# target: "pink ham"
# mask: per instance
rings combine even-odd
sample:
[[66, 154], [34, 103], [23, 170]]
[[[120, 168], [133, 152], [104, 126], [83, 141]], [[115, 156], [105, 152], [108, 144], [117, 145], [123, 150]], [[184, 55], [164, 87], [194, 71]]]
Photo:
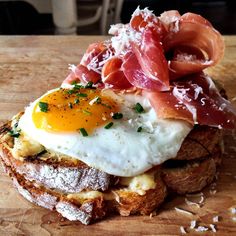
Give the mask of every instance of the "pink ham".
[[124, 74], [121, 68], [123, 62], [120, 58], [116, 57], [113, 57], [107, 61], [106, 62], [104, 65], [102, 69], [102, 79], [103, 83], [110, 85], [113, 89], [127, 89], [131, 87], [133, 87], [132, 86], [127, 79]]
[[[222, 37], [219, 32], [215, 30], [209, 22], [204, 18], [196, 14], [192, 13], [186, 13], [169, 24], [169, 31], [166, 36], [163, 40], [163, 44], [165, 52], [175, 54], [175, 57], [169, 59], [170, 79], [174, 79], [190, 74], [202, 71], [202, 70], [219, 62], [222, 57], [224, 53], [224, 42]], [[184, 52], [178, 49], [184, 46], [185, 48]], [[207, 55], [200, 58], [199, 59], [198, 54]], [[193, 53], [194, 50], [197, 53]], [[168, 15], [168, 12], [165, 14]]]
[[180, 119], [190, 122], [188, 123], [213, 126], [220, 128], [232, 129], [236, 128], [236, 112], [231, 103], [222, 97], [217, 90], [212, 80], [207, 76], [203, 74], [195, 74], [195, 75], [187, 77], [181, 80], [174, 82], [171, 91], [165, 92], [153, 92], [143, 91], [144, 95], [148, 97], [157, 114], [161, 118], [167, 118]]

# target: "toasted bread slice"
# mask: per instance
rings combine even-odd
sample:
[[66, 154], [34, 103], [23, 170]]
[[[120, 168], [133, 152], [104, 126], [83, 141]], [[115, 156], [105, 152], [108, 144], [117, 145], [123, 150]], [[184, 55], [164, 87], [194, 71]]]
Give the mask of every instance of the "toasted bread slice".
[[[220, 138], [220, 133], [211, 128], [206, 130], [207, 135], [200, 137], [196, 134], [202, 134], [202, 129], [197, 129], [190, 133], [190, 137], [195, 137], [196, 141], [192, 147], [186, 146], [189, 150], [180, 150], [181, 155], [173, 160], [168, 161], [144, 174], [145, 178], [142, 175], [130, 178], [124, 178], [113, 176], [90, 167], [81, 161], [44, 151], [34, 156], [27, 156], [20, 159], [14, 157], [12, 150], [14, 146], [14, 139], [8, 133], [10, 128], [9, 123], [0, 128], [0, 156], [7, 172], [13, 180], [14, 184], [18, 190], [25, 198], [34, 203], [54, 211], [55, 210], [65, 217], [70, 220], [80, 221], [84, 224], [88, 224], [93, 221], [101, 218], [113, 212], [118, 212], [120, 215], [127, 216], [131, 214], [149, 214], [159, 206], [164, 200], [167, 194], [167, 189], [181, 194], [194, 192], [200, 190], [213, 180], [216, 170], [216, 166], [220, 159], [220, 150], [218, 145]], [[168, 162], [178, 162], [185, 163], [175, 168], [171, 168]], [[204, 150], [200, 156], [190, 150], [194, 147], [198, 150]], [[214, 141], [214, 145], [207, 142], [206, 138], [210, 138]], [[43, 173], [45, 169], [49, 170], [47, 174]], [[149, 181], [144, 180], [148, 175]], [[187, 139], [192, 140], [188, 135]], [[143, 184], [144, 187], [140, 189]]]
[[17, 172], [22, 175], [28, 180], [33, 180], [40, 184], [44, 185], [46, 187], [56, 189], [63, 192], [79, 192], [85, 189], [98, 190], [104, 191], [108, 189], [110, 185], [114, 184], [118, 179], [104, 172], [94, 168], [88, 166], [84, 163], [78, 160], [61, 155], [54, 154], [47, 151], [40, 152], [40, 153], [34, 156], [27, 156], [20, 159], [19, 158], [15, 158], [12, 152], [12, 145], [14, 145], [14, 139], [7, 133], [11, 128], [8, 124], [2, 127], [2, 133], [0, 133], [0, 143], [2, 151], [0, 154], [6, 163], [13, 169]]
[[195, 192], [199, 191], [205, 187], [205, 186], [213, 181], [216, 172], [216, 168], [219, 164], [221, 160], [221, 149], [217, 145], [212, 154], [208, 155], [209, 157], [202, 158], [197, 160], [186, 161], [172, 160], [166, 162], [162, 167], [162, 178], [169, 189], [179, 194], [183, 194]]
[[125, 188], [113, 188], [108, 192], [99, 194], [92, 197], [84, 198], [82, 194], [89, 196], [90, 191], [86, 191], [79, 194], [71, 194], [58, 192], [54, 190], [45, 188], [44, 186], [40, 186], [33, 182], [26, 179], [21, 175], [12, 170], [10, 166], [7, 165], [3, 159], [2, 160], [5, 171], [9, 174], [13, 181], [14, 185], [22, 196], [31, 202], [38, 205], [51, 210], [55, 210], [68, 219], [72, 221], [79, 221], [84, 224], [88, 224], [95, 220], [102, 218], [110, 213], [119, 212], [120, 215], [127, 216], [131, 214], [150, 214], [155, 209], [164, 201], [166, 194], [166, 187], [160, 177], [160, 171], [156, 179], [156, 186], [154, 189], [150, 189], [143, 195], [130, 191]]

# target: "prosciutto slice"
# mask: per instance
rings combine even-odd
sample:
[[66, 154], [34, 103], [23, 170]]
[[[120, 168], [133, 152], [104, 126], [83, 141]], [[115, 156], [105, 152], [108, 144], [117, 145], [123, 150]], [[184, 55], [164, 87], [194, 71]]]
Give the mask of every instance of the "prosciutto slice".
[[92, 70], [90, 70], [85, 66], [80, 64], [76, 67], [75, 65], [71, 72], [63, 82], [63, 83], [68, 84], [72, 84], [73, 82], [80, 83], [78, 82], [86, 83], [91, 81], [92, 82], [95, 84], [99, 81], [100, 81], [101, 77], [98, 73]]
[[186, 120], [190, 123], [194, 124], [207, 125], [216, 127], [221, 128], [232, 129], [236, 128], [236, 112], [231, 103], [225, 99], [220, 95], [211, 78], [203, 74], [195, 74], [194, 76], [190, 76], [172, 84], [172, 88], [171, 91], [165, 92], [155, 92], [143, 91], [144, 95], [147, 96], [150, 102], [154, 108], [159, 118], [169, 118]]
[[121, 68], [123, 62], [120, 58], [116, 57], [114, 57], [110, 59], [104, 64], [102, 71], [102, 81], [106, 84], [111, 85], [113, 89], [127, 89], [133, 86], [132, 85], [129, 81], [128, 81], [123, 72]]
[[[175, 79], [186, 75], [191, 74], [202, 71], [202, 70], [219, 62], [222, 57], [224, 53], [224, 42], [219, 32], [215, 30], [209, 22], [204, 18], [199, 15], [192, 13], [187, 13], [181, 16], [175, 15], [174, 21], [168, 20], [168, 13], [171, 20], [172, 18], [173, 12], [166, 12], [163, 17], [168, 28], [168, 34], [164, 37], [163, 42], [164, 49], [166, 53], [175, 57], [169, 58], [169, 64], [168, 62], [170, 73], [170, 79]], [[201, 57], [198, 56], [201, 54]]]
[[134, 86], [141, 89], [146, 88], [144, 89], [152, 91], [151, 90], [155, 91], [166, 90], [166, 86], [158, 80], [154, 80], [151, 78], [147, 77], [147, 76], [142, 69], [137, 59], [136, 55], [132, 52], [131, 51], [125, 55], [123, 66], [124, 73], [129, 82]]

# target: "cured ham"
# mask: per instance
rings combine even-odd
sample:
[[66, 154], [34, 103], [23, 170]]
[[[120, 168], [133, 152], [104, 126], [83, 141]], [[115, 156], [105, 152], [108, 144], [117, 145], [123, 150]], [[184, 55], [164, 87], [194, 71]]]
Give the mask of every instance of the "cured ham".
[[236, 112], [231, 103], [221, 96], [218, 91], [210, 77], [203, 74], [196, 74], [185, 78], [180, 81], [173, 83], [171, 91], [165, 92], [152, 92], [144, 91], [144, 95], [148, 97], [157, 114], [161, 118], [165, 118], [180, 119], [188, 121], [189, 123], [213, 126], [215, 127], [232, 129], [236, 128]]
[[[222, 57], [224, 53], [224, 42], [219, 32], [215, 30], [212, 26], [207, 20], [200, 16], [192, 13], [187, 13], [179, 17], [176, 17], [175, 21], [169, 23], [169, 32], [163, 40], [163, 44], [165, 52], [170, 54], [172, 52], [175, 56], [169, 59], [170, 78], [175, 79], [185, 75], [191, 74], [202, 71], [202, 70], [219, 62]], [[201, 58], [198, 57], [199, 54], [203, 54]], [[184, 46], [185, 50], [180, 49]], [[168, 15], [168, 11], [166, 14]]]
[[102, 71], [102, 81], [106, 84], [110, 85], [114, 89], [127, 89], [131, 87], [132, 86], [127, 79], [124, 74], [121, 68], [123, 62], [120, 58], [116, 57], [114, 57], [110, 59], [104, 64]]
[[144, 89], [157, 91], [166, 90], [166, 86], [158, 80], [154, 80], [146, 76], [139, 63], [135, 54], [131, 52], [130, 52], [126, 54], [123, 65], [124, 73], [129, 82], [135, 87]]
[[136, 43], [132, 43], [132, 50], [134, 53], [141, 68], [142, 68], [143, 72], [152, 82], [153, 83], [157, 82], [157, 83], [161, 84], [161, 86], [158, 90], [160, 91], [169, 89], [169, 78], [167, 61], [164, 55], [164, 52], [162, 47], [160, 41], [158, 34], [154, 31], [150, 29], [146, 29], [143, 33], [141, 44], [139, 45]]
[[80, 82], [86, 83], [90, 81], [94, 83], [95, 85], [99, 80], [100, 82], [101, 77], [98, 73], [92, 70], [90, 70], [85, 66], [80, 64], [76, 67], [75, 65], [73, 68], [71, 71], [71, 72], [63, 82], [63, 83], [67, 84], [71, 84], [75, 82], [79, 83]]
[[90, 81], [102, 88], [107, 87], [125, 92], [135, 91], [137, 88], [148, 98], [159, 117], [184, 120], [192, 124], [208, 125], [220, 128], [236, 129], [236, 112], [232, 105], [220, 95], [211, 79], [203, 73], [204, 69], [219, 62], [224, 53], [224, 42], [222, 37], [219, 32], [215, 30], [209, 21], [199, 15], [192, 13], [188, 13], [181, 15], [175, 10], [164, 12], [158, 17], [146, 8], [141, 11], [138, 7], [133, 14], [130, 23], [113, 25], [109, 32], [114, 35], [111, 39], [100, 43], [91, 44], [88, 48], [80, 63], [77, 67], [73, 67], [72, 71], [63, 83], [81, 82], [85, 83]]

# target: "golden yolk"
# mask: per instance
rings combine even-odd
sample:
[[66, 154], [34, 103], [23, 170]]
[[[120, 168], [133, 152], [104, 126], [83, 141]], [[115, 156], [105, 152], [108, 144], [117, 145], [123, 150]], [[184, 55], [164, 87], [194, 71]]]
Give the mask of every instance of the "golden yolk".
[[[96, 89], [84, 89], [72, 90], [60, 89], [44, 96], [35, 106], [33, 110], [32, 118], [34, 123], [37, 128], [49, 131], [76, 131], [83, 127], [87, 132], [93, 131], [97, 127], [108, 124], [112, 118], [111, 114], [118, 111], [118, 107], [115, 101], [108, 97], [102, 95], [100, 90]], [[40, 108], [40, 103], [47, 103], [47, 107], [46, 111]]]

